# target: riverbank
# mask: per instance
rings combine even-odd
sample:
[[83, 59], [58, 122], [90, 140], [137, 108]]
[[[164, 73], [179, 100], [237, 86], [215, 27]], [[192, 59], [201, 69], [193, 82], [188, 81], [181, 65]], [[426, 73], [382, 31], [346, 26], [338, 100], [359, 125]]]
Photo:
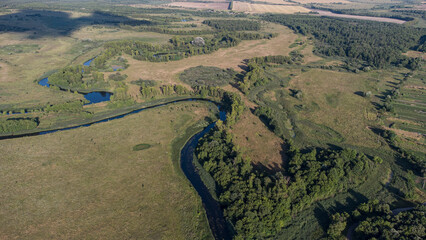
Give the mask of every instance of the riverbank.
[[93, 115], [91, 118], [85, 118], [78, 120], [62, 121], [53, 126], [46, 128], [38, 128], [27, 131], [18, 132], [11, 134], [0, 134], [0, 140], [7, 139], [17, 138], [25, 136], [31, 136], [50, 133], [53, 132], [69, 130], [78, 128], [83, 127], [91, 126], [91, 125], [116, 119], [148, 109], [179, 102], [190, 101], [213, 101], [213, 99], [204, 98], [198, 97], [182, 96], [178, 97], [159, 99], [147, 102], [135, 104], [131, 106], [121, 108], [108, 111]]

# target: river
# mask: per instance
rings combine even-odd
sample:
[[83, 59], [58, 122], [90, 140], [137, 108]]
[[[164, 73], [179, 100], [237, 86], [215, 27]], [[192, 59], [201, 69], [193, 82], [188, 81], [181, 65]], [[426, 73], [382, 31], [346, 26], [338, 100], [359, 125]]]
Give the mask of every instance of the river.
[[[194, 151], [197, 145], [199, 140], [215, 126], [215, 123], [212, 123], [200, 132], [196, 134], [191, 138], [189, 140], [181, 150], [181, 154], [180, 165], [182, 170], [197, 192], [202, 200], [203, 206], [206, 212], [210, 228], [215, 239], [220, 240], [227, 240], [232, 238], [227, 227], [226, 221], [219, 203], [212, 197], [207, 187], [205, 186], [193, 164]], [[195, 99], [189, 98], [160, 104], [148, 107], [141, 108], [130, 112], [85, 124], [69, 127], [32, 133], [4, 136], [0, 136], [0, 140], [17, 138], [40, 135], [49, 134], [61, 131], [65, 131], [84, 127], [88, 127], [92, 125], [117, 119], [149, 109], [160, 107], [179, 102], [194, 101], [207, 101], [211, 102], [210, 100], [202, 99]], [[219, 117], [223, 122], [226, 118], [226, 113], [219, 110]]]

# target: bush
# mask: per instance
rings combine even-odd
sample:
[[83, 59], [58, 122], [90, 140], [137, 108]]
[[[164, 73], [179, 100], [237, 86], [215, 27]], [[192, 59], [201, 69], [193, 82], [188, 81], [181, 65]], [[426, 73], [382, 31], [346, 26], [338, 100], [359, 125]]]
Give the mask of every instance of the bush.
[[37, 127], [39, 123], [39, 122], [38, 118], [11, 118], [9, 119], [4, 119], [0, 120], [0, 133], [11, 133], [20, 131], [33, 129]]

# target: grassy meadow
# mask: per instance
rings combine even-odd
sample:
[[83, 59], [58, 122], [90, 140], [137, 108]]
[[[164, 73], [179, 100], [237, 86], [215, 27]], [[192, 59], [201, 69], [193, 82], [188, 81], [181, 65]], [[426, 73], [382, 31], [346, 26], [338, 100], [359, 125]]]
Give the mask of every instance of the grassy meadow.
[[[105, 239], [129, 238], [144, 239], [203, 239], [210, 238], [210, 232], [200, 199], [181, 172], [173, 163], [172, 152], [182, 147], [172, 143], [175, 138], [184, 134], [189, 127], [195, 125], [199, 129], [203, 126], [204, 118], [210, 115], [209, 108], [215, 108], [213, 104], [193, 102], [175, 104], [146, 111], [120, 119], [74, 130], [45, 135], [8, 140], [3, 140], [0, 149], [2, 156], [0, 163], [1, 167], [0, 220], [0, 239], [39, 239], [54, 238], [59, 239], [82, 238]], [[140, 144], [150, 144], [150, 148], [134, 152], [134, 147]]]
[[[352, 71], [344, 68], [344, 59], [315, 56], [314, 39], [295, 33], [287, 27], [262, 21], [260, 33], [279, 33], [271, 39], [245, 40], [233, 47], [221, 48], [211, 53], [187, 57], [177, 61], [160, 62], [140, 61], [127, 54], [115, 55], [106, 65], [118, 64], [118, 58], [123, 57], [129, 66], [118, 73], [128, 76], [123, 80], [108, 82], [111, 91], [121, 88], [132, 103], [112, 107], [106, 102], [82, 106], [76, 111], [50, 111], [25, 113], [18, 116], [42, 119], [35, 131], [68, 126], [95, 121], [147, 106], [184, 98], [190, 96], [174, 94], [143, 98], [137, 80], [152, 80], [157, 86], [178, 84], [190, 88], [191, 83], [199, 81], [198, 72], [187, 71], [200, 65], [210, 67], [212, 75], [227, 71], [232, 75], [218, 84], [221, 89], [239, 94], [246, 107], [239, 120], [230, 128], [236, 145], [257, 170], [272, 173], [287, 169], [286, 142], [291, 139], [301, 151], [316, 148], [336, 149], [349, 148], [365, 153], [368, 157], [379, 156], [385, 161], [359, 186], [338, 193], [327, 199], [322, 199], [295, 215], [277, 239], [312, 239], [323, 237], [327, 230], [330, 215], [340, 210], [351, 210], [354, 206], [373, 198], [392, 203], [392, 207], [406, 206], [426, 199], [420, 178], [415, 179], [417, 196], [407, 203], [399, 194], [407, 188], [409, 172], [383, 137], [373, 132], [373, 128], [390, 129], [400, 137], [400, 145], [421, 154], [425, 153], [425, 126], [424, 115], [426, 108], [424, 69], [411, 72], [407, 69], [394, 67], [383, 70]], [[190, 137], [214, 119], [217, 109], [213, 104], [202, 102], [185, 102], [151, 109], [119, 119], [63, 132], [0, 141], [0, 239], [78, 239], [82, 238], [97, 239], [211, 239], [212, 237], [200, 198], [182, 173], [179, 166], [180, 149]], [[104, 52], [103, 43], [120, 39], [135, 39], [154, 44], [168, 43], [173, 35], [142, 31], [137, 31], [135, 27], [97, 23], [105, 20], [106, 16], [73, 11], [53, 12], [15, 11], [0, 13], [0, 24], [9, 24], [32, 30], [0, 32], [0, 109], [22, 109], [84, 99], [81, 95], [39, 86], [36, 81], [58, 69], [73, 64], [80, 64]], [[268, 79], [244, 93], [238, 89], [236, 82], [246, 74], [248, 59], [264, 56], [277, 55], [289, 56], [293, 50], [303, 54], [303, 63], [273, 64], [263, 69]], [[282, 1], [286, 10], [308, 12], [300, 3], [339, 9], [355, 8], [362, 11], [373, 6], [387, 6], [395, 1], [382, 0], [375, 3], [361, 0], [321, 1], [296, 0], [290, 2]], [[202, 22], [207, 18], [180, 12], [176, 17], [189, 19], [168, 22], [163, 29], [177, 31], [208, 31], [213, 29]], [[266, 106], [273, 110], [277, 121], [284, 132], [280, 136], [267, 128], [269, 123], [254, 114], [258, 106]], [[383, 108], [387, 95], [399, 86], [400, 96], [392, 101], [393, 110], [386, 112]], [[266, 0], [260, 12], [275, 8], [277, 0]], [[130, 19], [145, 20], [148, 15], [136, 14]], [[170, 14], [152, 14], [151, 17], [168, 19]], [[106, 79], [115, 72], [101, 71]], [[181, 76], [196, 76], [191, 82]], [[408, 52], [409, 56], [419, 56], [418, 52]], [[258, 17], [246, 16], [238, 19], [255, 19]], [[178, 37], [195, 37], [185, 33]], [[0, 121], [11, 117], [3, 114]], [[113, 16], [118, 19], [127, 17]]]

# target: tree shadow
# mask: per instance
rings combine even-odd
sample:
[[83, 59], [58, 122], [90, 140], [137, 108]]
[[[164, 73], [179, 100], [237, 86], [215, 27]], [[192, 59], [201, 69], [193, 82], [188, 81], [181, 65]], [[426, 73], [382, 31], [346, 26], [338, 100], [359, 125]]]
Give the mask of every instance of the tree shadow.
[[359, 96], [364, 97], [364, 92], [360, 91], [356, 91], [355, 93], [354, 91], [354, 94]]
[[15, 13], [0, 16], [0, 33], [9, 32], [20, 32], [28, 34], [27, 38], [32, 39], [36, 39], [46, 37], [69, 36], [75, 31], [83, 27], [93, 25], [118, 26], [122, 24], [133, 26], [146, 25], [155, 25], [154, 22], [146, 20], [137, 20], [126, 17], [98, 11], [93, 12], [90, 16], [74, 17], [68, 12], [41, 10], [22, 10]]

